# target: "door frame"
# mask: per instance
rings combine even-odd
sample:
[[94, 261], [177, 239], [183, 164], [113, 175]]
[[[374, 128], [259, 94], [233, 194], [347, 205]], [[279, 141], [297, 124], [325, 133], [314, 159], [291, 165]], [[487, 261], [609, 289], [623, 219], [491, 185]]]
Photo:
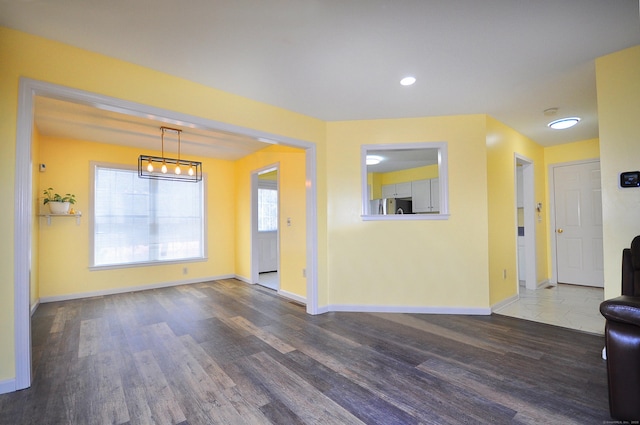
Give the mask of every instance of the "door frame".
[[277, 239], [278, 271], [280, 271], [281, 257], [280, 234], [281, 226], [280, 220], [281, 210], [280, 175], [280, 163], [276, 163], [251, 171], [251, 225], [252, 229], [251, 236], [251, 284], [259, 284], [259, 264], [258, 227], [258, 201], [259, 175], [271, 171], [277, 171], [277, 177], [276, 186], [278, 194], [278, 221]]
[[552, 164], [549, 165], [548, 175], [549, 187], [549, 210], [550, 216], [549, 218], [550, 226], [549, 230], [550, 234], [550, 246], [552, 273], [550, 284], [557, 285], [558, 283], [557, 257], [556, 246], [557, 242], [556, 225], [555, 187], [555, 169], [560, 167], [585, 164], [590, 163], [600, 163], [600, 159], [598, 158], [589, 159]]
[[[522, 155], [514, 153], [514, 179], [516, 195], [516, 206], [515, 211], [517, 224], [517, 167], [520, 163], [522, 167], [523, 183], [523, 200], [525, 237], [525, 288], [529, 290], [534, 290], [538, 288], [537, 277], [536, 229], [535, 214], [534, 215], [535, 204], [535, 194], [534, 161]], [[518, 247], [518, 234], [516, 225], [515, 236], [516, 258]], [[516, 280], [517, 290], [519, 294], [519, 281], [520, 273]]]
[[316, 145], [310, 142], [181, 113], [47, 82], [21, 77], [19, 83], [16, 132], [14, 227], [14, 308], [15, 380], [2, 388], [10, 391], [28, 388], [31, 384], [31, 361], [30, 276], [32, 221], [33, 217], [32, 165], [31, 156], [35, 96], [42, 96], [106, 109], [134, 116], [149, 117], [168, 124], [189, 123], [199, 127], [224, 131], [267, 140], [305, 150], [306, 180], [306, 228], [307, 314], [321, 314], [318, 304], [317, 175]]

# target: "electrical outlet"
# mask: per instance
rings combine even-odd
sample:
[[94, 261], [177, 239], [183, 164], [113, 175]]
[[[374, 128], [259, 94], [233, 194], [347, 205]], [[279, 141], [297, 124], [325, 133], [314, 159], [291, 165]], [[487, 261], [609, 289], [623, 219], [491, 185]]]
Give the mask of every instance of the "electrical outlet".
[[303, 268], [302, 271], [302, 277], [305, 278], [306, 278], [306, 268]]
[[183, 269], [183, 275], [187, 275], [188, 273], [188, 269], [189, 268], [185, 267]]
[[503, 279], [507, 279], [507, 269], [503, 269]]

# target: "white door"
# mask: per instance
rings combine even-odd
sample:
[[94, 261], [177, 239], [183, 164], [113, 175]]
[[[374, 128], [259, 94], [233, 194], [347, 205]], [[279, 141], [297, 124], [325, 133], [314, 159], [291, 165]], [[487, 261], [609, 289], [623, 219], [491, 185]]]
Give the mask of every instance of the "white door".
[[554, 185], [557, 279], [559, 283], [566, 283], [600, 287], [604, 286], [603, 259], [602, 206], [600, 170], [599, 161], [579, 164], [555, 167], [553, 171]]
[[278, 270], [278, 260], [277, 237], [277, 231], [258, 231], [258, 242], [259, 246], [258, 250], [259, 254], [259, 273], [268, 272], [274, 272]]

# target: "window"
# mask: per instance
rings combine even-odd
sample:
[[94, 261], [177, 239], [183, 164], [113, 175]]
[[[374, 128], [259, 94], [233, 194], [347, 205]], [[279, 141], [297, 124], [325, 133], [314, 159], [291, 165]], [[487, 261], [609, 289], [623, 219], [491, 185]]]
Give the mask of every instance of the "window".
[[92, 234], [93, 238], [91, 262], [93, 267], [133, 265], [139, 264], [200, 259], [205, 258], [204, 227], [204, 181], [191, 183], [162, 180], [139, 179], [137, 170], [115, 166], [93, 164], [93, 210]]
[[261, 232], [278, 230], [278, 198], [277, 183], [274, 181], [259, 180], [258, 197], [258, 231]]
[[361, 145], [362, 189], [362, 219], [367, 221], [378, 220], [445, 220], [449, 217], [448, 186], [448, 165], [447, 142], [424, 142], [420, 143], [409, 143]]

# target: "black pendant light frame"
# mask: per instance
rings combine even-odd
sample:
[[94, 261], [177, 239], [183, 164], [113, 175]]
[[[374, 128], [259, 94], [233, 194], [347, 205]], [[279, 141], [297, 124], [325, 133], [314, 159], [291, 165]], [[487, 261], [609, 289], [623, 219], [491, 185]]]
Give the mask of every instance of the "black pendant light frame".
[[[163, 126], [164, 127], [160, 127], [162, 134], [162, 157], [146, 155], [140, 155], [138, 161], [138, 174], [140, 178], [192, 182], [198, 182], [202, 180], [202, 163], [199, 161], [180, 159], [180, 135], [182, 130]], [[169, 158], [164, 156], [164, 135], [167, 130], [178, 133], [178, 158]], [[177, 172], [178, 166], [180, 173]]]

